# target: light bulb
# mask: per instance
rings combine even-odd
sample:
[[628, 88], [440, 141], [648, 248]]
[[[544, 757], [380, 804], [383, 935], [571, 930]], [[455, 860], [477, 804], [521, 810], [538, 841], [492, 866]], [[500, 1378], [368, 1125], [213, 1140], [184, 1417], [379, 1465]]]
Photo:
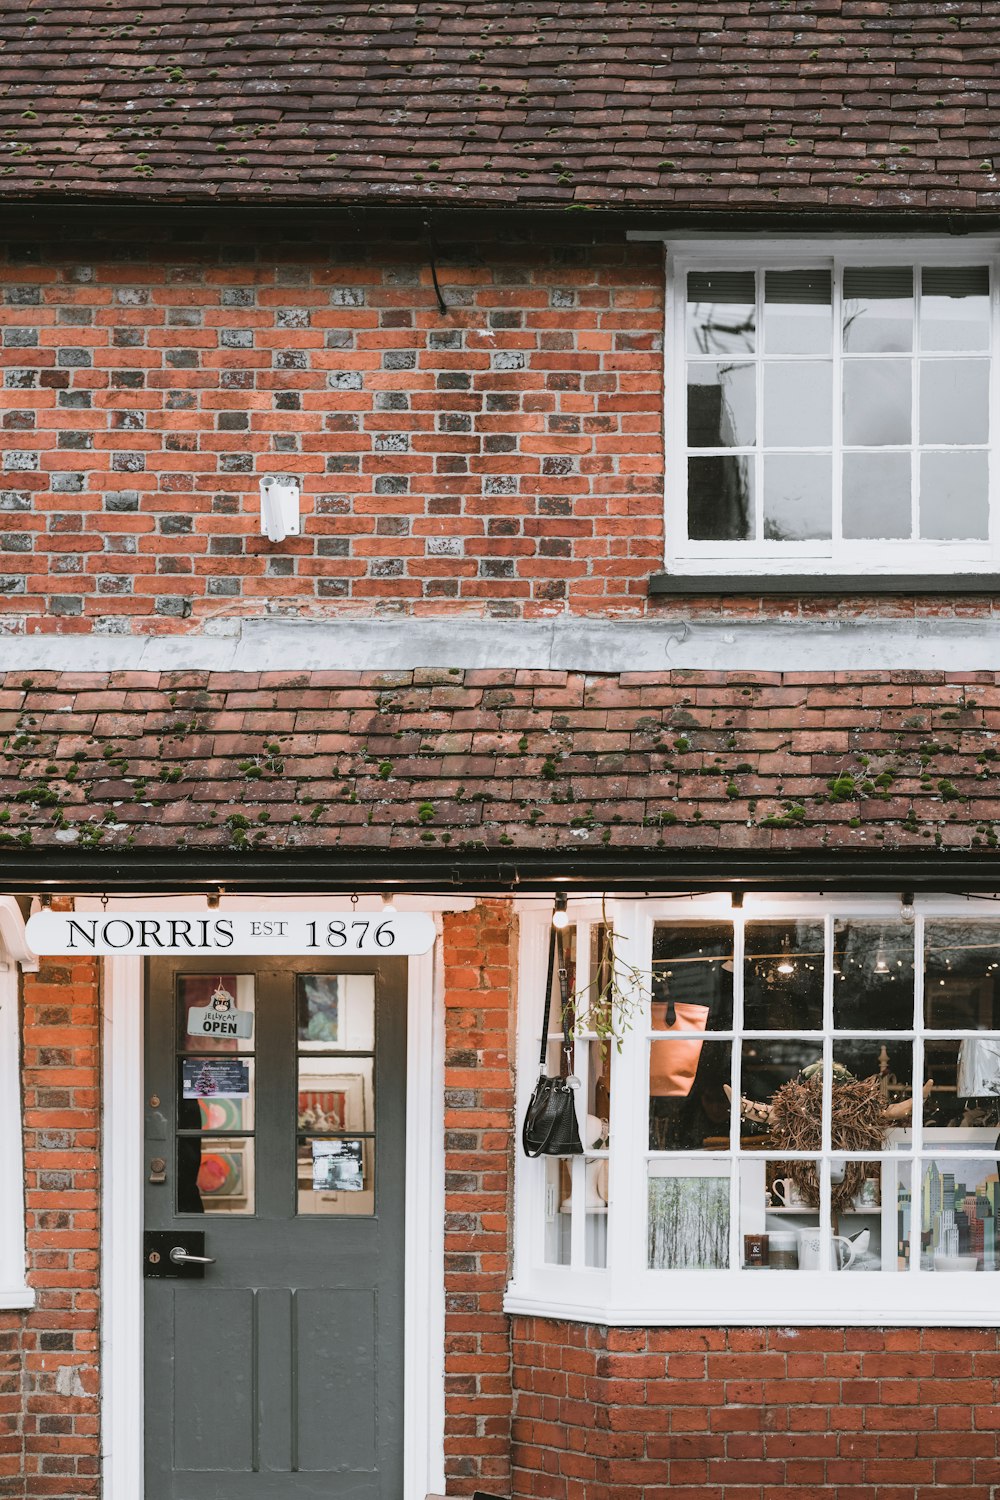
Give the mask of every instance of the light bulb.
[[567, 897], [564, 891], [556, 891], [554, 899], [554, 908], [552, 918], [552, 925], [558, 929], [565, 929], [569, 924], [570, 919], [567, 909]]

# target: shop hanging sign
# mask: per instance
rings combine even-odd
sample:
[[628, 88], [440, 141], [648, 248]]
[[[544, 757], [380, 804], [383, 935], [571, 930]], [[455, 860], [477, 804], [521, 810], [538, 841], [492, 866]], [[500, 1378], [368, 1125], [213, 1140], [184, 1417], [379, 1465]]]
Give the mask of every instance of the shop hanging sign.
[[238, 1010], [236, 999], [225, 990], [220, 979], [219, 983], [207, 1006], [190, 1008], [187, 1017], [187, 1031], [189, 1035], [227, 1038], [250, 1039], [253, 1031], [253, 1013]]
[[26, 925], [26, 942], [38, 956], [144, 955], [178, 955], [194, 957], [257, 955], [401, 956], [428, 952], [436, 936], [433, 919], [428, 913], [357, 910], [343, 913], [290, 912], [279, 916], [255, 912], [224, 913], [140, 912], [63, 913], [44, 910], [32, 915]]

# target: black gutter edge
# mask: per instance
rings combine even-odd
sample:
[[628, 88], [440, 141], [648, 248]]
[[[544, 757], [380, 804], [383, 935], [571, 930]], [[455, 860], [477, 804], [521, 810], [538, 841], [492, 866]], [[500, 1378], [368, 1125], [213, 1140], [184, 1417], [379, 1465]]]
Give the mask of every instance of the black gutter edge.
[[966, 574], [827, 574], [775, 574], [760, 576], [714, 574], [698, 575], [680, 575], [658, 571], [649, 577], [648, 592], [651, 596], [824, 596], [843, 595], [851, 597], [891, 595], [982, 596], [1000, 593], [1000, 573]]
[[370, 890], [510, 896], [560, 888], [637, 894], [736, 888], [781, 891], [918, 890], [955, 893], [1000, 892], [1000, 853], [932, 848], [905, 852], [810, 850], [761, 852], [609, 848], [503, 852], [480, 849], [453, 852], [444, 850], [320, 849], [289, 852], [241, 852], [222, 847], [180, 851], [6, 851], [0, 866], [0, 894], [157, 895], [227, 892], [231, 894], [331, 894]]

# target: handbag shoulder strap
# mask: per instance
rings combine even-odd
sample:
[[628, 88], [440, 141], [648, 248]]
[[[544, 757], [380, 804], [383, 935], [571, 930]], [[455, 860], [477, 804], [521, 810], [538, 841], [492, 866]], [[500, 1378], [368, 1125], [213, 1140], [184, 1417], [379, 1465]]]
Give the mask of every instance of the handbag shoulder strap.
[[552, 926], [550, 936], [539, 1061], [539, 1069], [544, 1072], [546, 1066], [551, 1007], [553, 976], [557, 968], [560, 997], [560, 1016], [564, 1053], [569, 1057], [573, 1045], [570, 1031], [568, 977], [564, 951], [562, 931]]
[[547, 1059], [548, 1036], [551, 1008], [552, 984], [555, 965], [557, 930], [552, 926], [550, 933], [543, 1017], [542, 1021], [539, 1066], [540, 1070], [544, 1072]]

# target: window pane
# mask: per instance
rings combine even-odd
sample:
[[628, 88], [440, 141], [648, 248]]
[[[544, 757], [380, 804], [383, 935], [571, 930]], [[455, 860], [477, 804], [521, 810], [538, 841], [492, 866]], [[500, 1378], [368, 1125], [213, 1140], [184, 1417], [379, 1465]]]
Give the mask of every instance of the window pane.
[[833, 1148], [845, 1151], [871, 1151], [884, 1149], [891, 1131], [910, 1130], [914, 1105], [912, 1085], [913, 1043], [888, 1036], [880, 1039], [837, 1037], [833, 1051], [834, 1073], [831, 1089], [831, 1141]]
[[764, 419], [763, 436], [765, 447], [828, 447], [832, 440], [832, 365], [824, 362], [767, 362], [764, 367]]
[[821, 1028], [823, 1017], [823, 975], [824, 931], [822, 923], [788, 921], [775, 923], [748, 922], [745, 931], [744, 1023], [748, 1030], [808, 1030]]
[[989, 363], [984, 360], [956, 359], [921, 360], [920, 413], [920, 442], [924, 444], [982, 444], [989, 440]]
[[921, 323], [921, 347], [925, 350], [979, 350], [989, 348], [989, 268], [984, 266], [971, 267], [925, 267], [922, 272]]
[[177, 1126], [179, 1130], [207, 1130], [248, 1131], [254, 1129], [254, 1059], [247, 1057], [220, 1058], [200, 1055], [178, 1059], [177, 1080]]
[[831, 538], [832, 529], [832, 459], [827, 455], [767, 455], [764, 461], [764, 535], [767, 540], [794, 541]]
[[861, 454], [847, 452], [843, 458], [842, 534], [846, 540], [909, 538], [912, 532], [911, 459], [908, 453]]
[[891, 1160], [884, 1162], [860, 1161], [844, 1157], [831, 1160], [831, 1224], [833, 1231], [830, 1260], [831, 1269], [856, 1273], [869, 1271], [905, 1271], [909, 1266], [912, 1164], [905, 1161]]
[[925, 994], [924, 999], [925, 1023], [931, 1029], [1000, 1030], [1000, 922], [926, 921], [924, 931]]
[[547, 1263], [565, 1265], [571, 1263], [572, 1195], [571, 1168], [569, 1159], [545, 1157], [545, 1203], [544, 1258]]
[[687, 378], [687, 418], [688, 444], [692, 447], [752, 447], [756, 440], [756, 380], [754, 364], [711, 363], [689, 363]]
[[726, 541], [744, 541], [753, 537], [754, 529], [753, 462], [750, 457], [693, 457], [688, 460], [688, 536], [693, 540]]
[[989, 534], [988, 489], [988, 455], [984, 452], [937, 452], [921, 454], [919, 511], [921, 536], [928, 539], [987, 539]]
[[245, 1138], [218, 1138], [210, 1140], [193, 1136], [179, 1136], [177, 1140], [177, 1213], [182, 1214], [192, 1213], [248, 1215], [254, 1213], [254, 1140]]
[[[777, 1092], [786, 1084], [800, 1079], [800, 1074], [811, 1078], [821, 1063], [821, 1049], [819, 1043], [790, 1040], [757, 1040], [743, 1041], [741, 1057], [741, 1095], [744, 1100], [771, 1105]], [[818, 1120], [816, 1139], [798, 1149], [808, 1150], [821, 1148]], [[742, 1136], [753, 1135], [753, 1120], [747, 1120], [741, 1127]]]
[[672, 1002], [676, 1013], [676, 1024], [710, 1030], [726, 1030], [732, 1025], [733, 961], [733, 931], [731, 923], [703, 923], [659, 922], [654, 925], [652, 959], [652, 999], [654, 1007], [659, 1007], [662, 1023], [667, 1005]]
[[911, 363], [903, 360], [850, 360], [843, 364], [843, 441], [848, 446], [871, 447], [909, 444], [911, 440]]
[[912, 1029], [914, 1017], [913, 980], [913, 926], [905, 923], [886, 923], [839, 920], [835, 923], [833, 991], [834, 1025], [840, 1029]]
[[724, 271], [720, 272], [692, 272], [688, 274], [688, 353], [705, 355], [754, 352], [755, 345], [755, 273], [751, 271]]
[[298, 1039], [300, 1050], [372, 1050], [374, 1046], [375, 979], [371, 974], [299, 974], [297, 978]]
[[830, 270], [770, 270], [765, 273], [764, 313], [765, 349], [768, 354], [824, 354], [830, 352], [832, 335], [832, 279]]
[[307, 1055], [299, 1058], [297, 1108], [299, 1129], [314, 1132], [368, 1132], [374, 1130], [373, 1058], [341, 1056], [330, 1058]]
[[589, 1158], [585, 1159], [585, 1204], [586, 1222], [584, 1256], [585, 1264], [590, 1267], [603, 1268], [607, 1266], [607, 1240], [609, 1185], [609, 1164], [606, 1157], [595, 1159]]
[[727, 1162], [663, 1162], [650, 1162], [648, 1188], [649, 1229], [648, 1240], [648, 1264], [651, 1269], [727, 1269], [729, 1262], [730, 1170]]
[[997, 1230], [1000, 1196], [998, 1189], [998, 1161], [994, 1154], [972, 1157], [967, 1161], [954, 1158], [928, 1161], [923, 1164], [921, 1187], [921, 1269], [942, 1272], [995, 1271], [1000, 1268], [1000, 1247]]
[[965, 1139], [970, 1129], [987, 1129], [993, 1144], [1000, 1129], [1000, 1042], [988, 1037], [978, 1036], [960, 1040], [927, 1039], [925, 1043], [925, 1075], [934, 1082], [924, 1106], [924, 1121], [945, 1139], [947, 1132], [960, 1132]]
[[849, 267], [844, 270], [843, 295], [843, 348], [852, 353], [909, 352], [913, 343], [913, 272], [911, 267]]
[[373, 1139], [317, 1138], [299, 1137], [297, 1151], [297, 1210], [299, 1215], [372, 1215], [374, 1211], [374, 1167], [375, 1143]]
[[[653, 1040], [650, 1045], [649, 1084], [649, 1149], [654, 1150], [727, 1150], [729, 1145], [730, 1105], [725, 1089], [731, 1078], [731, 1043], [697, 1039]], [[663, 1007], [654, 1005], [653, 1025], [658, 1029], [667, 1029], [662, 1019]]]
[[[255, 996], [253, 974], [222, 973], [213, 975], [185, 974], [177, 976], [177, 1021], [179, 1050], [190, 1053], [231, 1053], [252, 1051], [254, 1047], [253, 1033]], [[246, 1035], [224, 1034], [232, 1030], [250, 1033]]]

